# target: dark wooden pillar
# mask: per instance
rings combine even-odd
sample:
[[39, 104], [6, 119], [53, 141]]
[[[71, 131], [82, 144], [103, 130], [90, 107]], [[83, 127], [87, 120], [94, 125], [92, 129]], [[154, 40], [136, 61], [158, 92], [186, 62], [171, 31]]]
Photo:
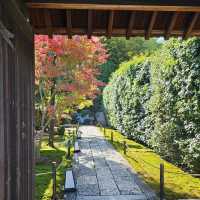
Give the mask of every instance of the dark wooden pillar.
[[1, 170], [4, 170], [5, 168], [5, 157], [6, 151], [4, 142], [5, 140], [5, 126], [4, 119], [5, 115], [4, 110], [4, 86], [3, 82], [4, 78], [4, 72], [3, 67], [4, 63], [3, 58], [3, 40], [1, 36], [0, 38], [0, 195], [0, 199], [5, 199], [5, 174], [1, 172], [5, 172]]
[[33, 115], [34, 111], [34, 104], [33, 106], [34, 98], [34, 56], [33, 35], [29, 25], [14, 0], [4, 0], [0, 2], [0, 200], [33, 200], [33, 172], [34, 164], [33, 155], [34, 119]]

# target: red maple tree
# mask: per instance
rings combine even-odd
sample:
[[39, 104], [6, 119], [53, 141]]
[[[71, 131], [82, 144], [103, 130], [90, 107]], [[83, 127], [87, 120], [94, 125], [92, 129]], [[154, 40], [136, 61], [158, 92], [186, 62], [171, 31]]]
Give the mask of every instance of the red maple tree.
[[85, 36], [75, 36], [71, 39], [69, 39], [65, 36], [53, 36], [52, 38], [42, 35], [35, 35], [35, 60], [36, 66], [35, 70], [36, 78], [37, 94], [39, 94], [39, 107], [42, 113], [41, 127], [44, 131], [45, 126], [50, 125], [50, 137], [49, 142], [52, 147], [53, 145], [53, 133], [55, 122], [66, 110], [76, 110], [80, 104], [89, 100], [93, 100], [100, 91], [99, 88], [104, 85], [97, 78], [100, 72], [98, 66], [106, 62], [108, 55], [106, 50], [100, 41], [96, 36], [89, 39]]

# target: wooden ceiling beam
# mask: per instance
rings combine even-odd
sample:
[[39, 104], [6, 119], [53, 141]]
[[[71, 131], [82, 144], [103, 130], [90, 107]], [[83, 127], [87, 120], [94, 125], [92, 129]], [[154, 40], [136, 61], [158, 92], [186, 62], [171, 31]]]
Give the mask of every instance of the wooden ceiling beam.
[[191, 4], [190, 6], [183, 4], [184, 5], [180, 5], [180, 2], [176, 4], [170, 5], [165, 5], [167, 4], [161, 5], [163, 4], [158, 5], [154, 5], [149, 3], [149, 5], [147, 4], [140, 4], [142, 5], [136, 4], [138, 5], [131, 4], [127, 5], [123, 4], [101, 4], [81, 3], [49, 3], [48, 1], [44, 2], [43, 0], [43, 3], [37, 2], [27, 2], [26, 4], [29, 8], [33, 8], [60, 9], [76, 9], [81, 10], [79, 9], [94, 10], [117, 10], [136, 11], [156, 11], [160, 12], [164, 11], [183, 12], [200, 12], [200, 4], [192, 6], [194, 4]]
[[72, 31], [71, 33], [72, 25], [71, 14], [71, 10], [66, 10], [66, 26], [68, 37], [70, 40], [72, 37]]
[[133, 29], [135, 18], [135, 13], [133, 12], [131, 12], [129, 20], [128, 28], [127, 31], [126, 38], [129, 39], [131, 35]]
[[186, 39], [189, 37], [196, 23], [199, 16], [199, 13], [194, 13], [192, 16], [192, 18], [188, 27], [185, 33], [183, 38]]
[[48, 31], [48, 34], [51, 39], [53, 35], [52, 26], [52, 22], [50, 10], [45, 9], [44, 11], [44, 15], [45, 25]]
[[[123, 36], [126, 34], [127, 30], [127, 29], [116, 28], [112, 30], [112, 35], [115, 36]], [[67, 32], [66, 27], [54, 27], [53, 29], [53, 33], [55, 34], [59, 34], [63, 35], [67, 34]], [[72, 28], [71, 31], [71, 33], [75, 34], [86, 35], [88, 31], [86, 30], [88, 29], [80, 28]], [[100, 36], [105, 35], [107, 34], [107, 30], [105, 29], [93, 29], [93, 35]], [[144, 36], [146, 32], [145, 30], [139, 30], [133, 29], [130, 36], [136, 36], [141, 35], [139, 36]], [[165, 30], [157, 30], [153, 29], [151, 33], [152, 36], [162, 36], [165, 34]], [[36, 34], [47, 34], [48, 30], [47, 28], [35, 28], [34, 30]], [[175, 30], [171, 31], [171, 33], [172, 36], [179, 36], [184, 34], [184, 31], [182, 30]], [[200, 31], [198, 30], [194, 31], [192, 31], [190, 35], [193, 36], [200, 36]]]
[[145, 39], [149, 40], [148, 39], [150, 38], [152, 30], [153, 30], [153, 27], [155, 23], [156, 19], [158, 13], [157, 12], [153, 12], [151, 17], [149, 25], [147, 31], [145, 35]]
[[110, 38], [111, 38], [112, 34], [113, 27], [114, 17], [114, 11], [110, 11], [109, 13], [108, 24], [107, 37]]
[[168, 40], [174, 27], [175, 26], [178, 15], [178, 13], [176, 12], [174, 12], [171, 17], [171, 19], [167, 30], [165, 35], [165, 39]]
[[89, 40], [91, 38], [92, 34], [92, 20], [93, 14], [92, 10], [88, 10], [88, 33], [87, 33]]

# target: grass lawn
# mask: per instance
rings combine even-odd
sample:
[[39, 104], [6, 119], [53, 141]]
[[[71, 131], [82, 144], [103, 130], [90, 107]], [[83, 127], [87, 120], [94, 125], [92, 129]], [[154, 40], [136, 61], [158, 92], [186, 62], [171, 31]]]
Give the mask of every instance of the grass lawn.
[[55, 148], [52, 148], [47, 145], [48, 143], [48, 137], [46, 136], [42, 138], [42, 143], [40, 153], [41, 151], [41, 155], [42, 161], [36, 164], [35, 171], [36, 176], [35, 179], [35, 199], [38, 200], [50, 200], [52, 195], [52, 175], [51, 173], [47, 174], [42, 174], [44, 173], [51, 172], [52, 170], [52, 166], [51, 162], [56, 160], [57, 164], [57, 192], [60, 198], [61, 196], [62, 198], [63, 192], [61, 186], [63, 186], [65, 177], [64, 174], [66, 169], [70, 167], [71, 167], [71, 160], [73, 159], [66, 160], [66, 144], [65, 146], [66, 138], [68, 136], [55, 136], [55, 140], [54, 145], [55, 143]]
[[[160, 163], [164, 163], [165, 169], [165, 192], [167, 200], [175, 200], [181, 198], [200, 198], [200, 179], [195, 178], [184, 172], [179, 168], [168, 162], [163, 160], [159, 155], [155, 153], [150, 149], [140, 144], [128, 139], [117, 131], [112, 130], [114, 132], [113, 136], [114, 138], [113, 145], [116, 149], [118, 151], [128, 160], [131, 165], [138, 173], [145, 182], [150, 185], [151, 188], [159, 194], [159, 167]], [[111, 129], [106, 129], [105, 137], [111, 144], [110, 136], [111, 134]], [[123, 150], [123, 141], [126, 141], [129, 147], [125, 156]], [[101, 129], [102, 133], [103, 131], [102, 127]], [[174, 173], [167, 173], [172, 172]]]

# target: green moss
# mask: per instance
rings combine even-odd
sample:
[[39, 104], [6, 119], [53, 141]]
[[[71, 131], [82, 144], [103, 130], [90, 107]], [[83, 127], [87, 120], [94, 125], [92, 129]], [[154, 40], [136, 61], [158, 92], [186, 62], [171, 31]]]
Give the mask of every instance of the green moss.
[[[192, 177], [192, 176], [184, 172], [179, 168], [168, 162], [162, 159], [159, 155], [155, 153], [150, 149], [144, 146], [133, 141], [128, 139], [117, 131], [114, 131], [114, 140], [112, 144], [116, 149], [118, 151], [126, 158], [134, 169], [141, 177], [147, 184], [159, 194], [159, 167], [160, 163], [164, 163], [165, 169], [165, 192], [167, 200], [175, 200], [181, 198], [200, 198], [200, 179]], [[105, 138], [110, 142], [111, 129], [106, 129], [105, 134]], [[123, 150], [123, 141], [126, 141], [128, 145], [128, 150], [126, 155], [124, 155]], [[172, 171], [174, 173], [168, 173]]]
[[65, 175], [64, 177], [65, 170], [70, 167], [71, 167], [71, 161], [72, 159], [67, 160], [66, 157], [66, 150], [65, 143], [67, 136], [56, 136], [55, 139], [55, 143], [54, 141], [55, 148], [48, 146], [48, 139], [49, 138], [45, 137], [42, 139], [41, 150], [40, 149], [42, 161], [36, 164], [35, 171], [36, 176], [35, 183], [35, 199], [38, 200], [47, 200], [51, 199], [52, 193], [52, 184], [53, 186], [51, 170], [52, 172], [52, 161], [56, 161], [57, 163], [57, 193], [61, 199], [63, 194], [62, 187], [60, 187], [64, 185], [64, 181]]

